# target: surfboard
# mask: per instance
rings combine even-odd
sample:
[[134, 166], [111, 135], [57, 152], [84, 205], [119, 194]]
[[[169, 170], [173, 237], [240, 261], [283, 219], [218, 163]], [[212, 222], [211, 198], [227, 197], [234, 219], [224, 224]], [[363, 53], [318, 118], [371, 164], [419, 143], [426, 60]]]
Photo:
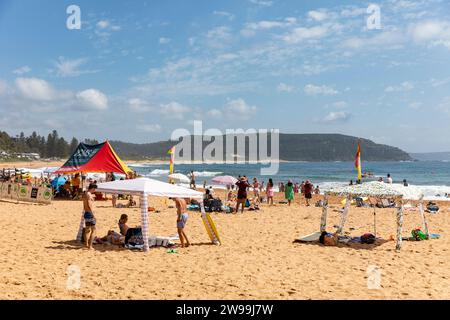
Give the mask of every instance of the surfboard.
[[320, 230], [319, 232], [315, 232], [311, 234], [304, 236], [298, 239], [298, 241], [305, 242], [310, 242], [319, 241], [320, 236], [321, 234]]
[[210, 239], [213, 243], [217, 243], [221, 244], [221, 240], [218, 232], [214, 222], [210, 214], [206, 213], [207, 214], [202, 215], [202, 219], [206, 230]]

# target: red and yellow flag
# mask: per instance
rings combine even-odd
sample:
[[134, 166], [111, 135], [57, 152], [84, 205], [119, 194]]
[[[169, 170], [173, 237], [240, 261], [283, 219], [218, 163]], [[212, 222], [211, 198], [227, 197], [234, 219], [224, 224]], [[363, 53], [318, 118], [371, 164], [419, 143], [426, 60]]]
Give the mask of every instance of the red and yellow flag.
[[[168, 150], [168, 154], [170, 154], [170, 159], [169, 174], [173, 174], [174, 168], [174, 162], [175, 150], [175, 146], [174, 146]], [[172, 179], [169, 179], [170, 184], [171, 183], [173, 182]]]
[[362, 181], [361, 164], [361, 149], [360, 142], [358, 142], [358, 146], [357, 151], [355, 158], [355, 168], [357, 169], [358, 175], [358, 180]]

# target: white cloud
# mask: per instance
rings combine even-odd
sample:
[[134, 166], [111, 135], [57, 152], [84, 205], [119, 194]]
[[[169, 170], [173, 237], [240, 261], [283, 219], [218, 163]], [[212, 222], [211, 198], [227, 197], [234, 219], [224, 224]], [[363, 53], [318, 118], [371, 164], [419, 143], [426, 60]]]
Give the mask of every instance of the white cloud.
[[213, 29], [207, 32], [206, 37], [206, 43], [209, 47], [216, 48], [222, 48], [228, 46], [232, 40], [232, 36], [230, 27], [225, 26], [221, 26]]
[[106, 20], [102, 20], [98, 22], [96, 26], [100, 29], [106, 29], [110, 26], [110, 22]]
[[207, 113], [208, 116], [214, 118], [218, 118], [222, 117], [223, 114], [221, 110], [215, 109], [210, 109]]
[[280, 92], [293, 92], [295, 88], [292, 86], [290, 86], [284, 83], [280, 83], [277, 87], [277, 91]]
[[1, 95], [6, 92], [7, 88], [7, 86], [6, 82], [0, 79], [0, 95]]
[[385, 92], [389, 93], [396, 92], [404, 92], [413, 90], [415, 88], [414, 84], [408, 81], [406, 81], [397, 86], [389, 86], [385, 88]]
[[420, 107], [424, 104], [420, 102], [413, 102], [409, 104], [408, 107], [414, 110], [416, 110], [420, 109]]
[[345, 108], [349, 105], [344, 101], [336, 101], [338, 102], [334, 102], [332, 105], [332, 107], [340, 109]]
[[17, 78], [15, 82], [16, 86], [23, 97], [33, 100], [42, 101], [50, 101], [56, 99], [58, 95], [55, 89], [46, 81], [41, 79], [35, 78]]
[[227, 103], [224, 109], [225, 113], [226, 114], [230, 117], [244, 120], [249, 118], [254, 114], [255, 114], [257, 110], [256, 106], [251, 106], [246, 103], [242, 98], [237, 98], [239, 99], [232, 100]]
[[336, 112], [331, 112], [324, 117], [320, 122], [329, 123], [344, 122], [348, 120], [351, 116], [348, 112], [340, 111]]
[[282, 39], [286, 42], [290, 44], [295, 44], [306, 40], [317, 39], [322, 38], [326, 36], [328, 32], [328, 28], [325, 26], [316, 26], [314, 27], [308, 28], [302, 27], [293, 29], [291, 32], [283, 36]]
[[349, 49], [385, 49], [388, 47], [398, 48], [398, 47], [403, 45], [403, 43], [408, 40], [403, 33], [398, 31], [382, 31], [382, 32], [372, 37], [364, 38], [352, 37], [343, 41], [342, 46]]
[[27, 66], [23, 66], [19, 68], [14, 70], [13, 71], [14, 74], [21, 75], [25, 74], [31, 71], [31, 68]]
[[61, 77], [75, 77], [84, 74], [95, 73], [99, 71], [97, 70], [80, 70], [79, 68], [87, 62], [87, 59], [83, 58], [75, 59], [67, 59], [63, 57], [59, 57], [58, 59], [59, 60], [54, 63], [56, 68], [56, 74]]
[[219, 16], [227, 17], [230, 21], [234, 20], [234, 15], [228, 12], [224, 11], [214, 11], [213, 14]]
[[245, 37], [250, 37], [256, 34], [256, 31], [261, 30], [268, 30], [276, 28], [285, 28], [293, 25], [297, 23], [297, 19], [292, 17], [287, 17], [289, 18], [286, 18], [282, 21], [276, 21], [264, 20], [256, 22], [246, 23], [245, 27], [239, 32]]
[[322, 86], [318, 86], [311, 84], [309, 84], [304, 87], [304, 92], [308, 95], [313, 95], [311, 96], [320, 95], [334, 95], [338, 94], [338, 91], [331, 87], [323, 85]]
[[105, 94], [104, 94], [100, 91], [96, 89], [87, 89], [76, 94], [76, 98], [81, 107], [91, 109], [103, 110], [107, 109], [108, 105], [108, 100]]
[[141, 131], [152, 133], [160, 132], [162, 128], [159, 124], [139, 124], [138, 126], [137, 124], [137, 129]]
[[265, 7], [269, 7], [273, 5], [273, 1], [267, 0], [249, 0], [250, 3], [260, 6]]
[[356, 17], [361, 15], [365, 15], [367, 12], [367, 7], [365, 8], [363, 8], [351, 6], [344, 9], [340, 12], [341, 16], [346, 17]]
[[450, 49], [450, 22], [444, 21], [431, 20], [419, 23], [410, 27], [410, 32], [414, 40], [419, 43], [427, 43], [429, 42], [433, 45], [444, 45]]
[[170, 38], [160, 37], [159, 39], [159, 43], [162, 44], [167, 44], [171, 42], [171, 39]]
[[191, 108], [183, 105], [177, 102], [171, 102], [169, 103], [160, 105], [158, 111], [166, 117], [169, 118], [181, 120], [183, 119], [185, 114], [191, 112], [192, 110]]
[[153, 109], [149, 104], [142, 100], [138, 98], [133, 98], [129, 100], [128, 103], [130, 110], [134, 111], [135, 112], [147, 112], [153, 110]]
[[328, 16], [327, 12], [322, 10], [321, 11], [317, 11], [313, 10], [308, 12], [308, 17], [316, 21], [320, 22], [325, 20], [329, 17]]

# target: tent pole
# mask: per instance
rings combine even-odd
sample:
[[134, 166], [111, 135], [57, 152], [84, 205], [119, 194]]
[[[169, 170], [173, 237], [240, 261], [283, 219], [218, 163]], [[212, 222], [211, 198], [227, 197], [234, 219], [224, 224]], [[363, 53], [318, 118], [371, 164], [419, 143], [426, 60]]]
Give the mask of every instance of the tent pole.
[[325, 192], [324, 197], [322, 209], [321, 223], [320, 228], [320, 232], [322, 232], [326, 231], [327, 219], [328, 200], [328, 194], [326, 193]]
[[80, 225], [79, 223], [79, 228], [76, 239], [79, 242], [83, 241], [82, 240], [83, 235], [84, 221], [85, 223], [84, 216], [84, 211], [83, 209], [81, 216]]
[[427, 239], [430, 239], [430, 235], [428, 225], [428, 223], [425, 216], [423, 202], [423, 195], [420, 200], [419, 207], [419, 211], [421, 216], [423, 228], [425, 232], [426, 236], [427, 234]]
[[144, 252], [148, 252], [149, 250], [149, 234], [148, 213], [148, 196], [146, 193], [142, 193], [140, 196], [141, 217], [142, 233], [144, 244]]
[[396, 250], [400, 250], [402, 245], [402, 235], [403, 217], [403, 200], [400, 201], [400, 205], [397, 209], [397, 233]]
[[350, 207], [352, 195], [349, 194], [346, 199], [346, 203], [344, 209], [344, 210], [341, 215], [340, 225], [339, 226], [337, 232], [336, 230], [336, 234], [341, 235], [343, 230], [348, 212]]

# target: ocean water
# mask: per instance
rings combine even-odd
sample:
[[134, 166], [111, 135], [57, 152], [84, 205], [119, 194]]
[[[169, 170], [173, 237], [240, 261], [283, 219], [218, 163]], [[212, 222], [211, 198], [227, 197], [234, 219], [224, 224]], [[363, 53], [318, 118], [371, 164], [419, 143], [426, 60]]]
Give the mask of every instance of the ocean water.
[[[196, 182], [200, 187], [205, 180], [207, 185], [211, 185], [211, 179], [218, 175], [229, 175], [234, 176], [245, 175], [250, 179], [257, 177], [259, 181], [267, 182], [271, 177], [276, 185], [280, 182], [286, 182], [290, 179], [299, 183], [308, 179], [315, 185], [319, 185], [321, 190], [325, 191], [335, 186], [348, 184], [350, 180], [356, 181], [356, 172], [353, 162], [287, 162], [279, 164], [279, 170], [277, 174], [272, 176], [261, 176], [261, 168], [269, 166], [264, 164], [175, 164], [175, 172], [187, 174], [192, 170], [196, 173]], [[407, 180], [410, 185], [419, 187], [427, 197], [450, 193], [450, 163], [441, 161], [423, 161], [421, 162], [362, 162], [362, 172], [370, 172], [374, 174], [375, 180], [379, 177], [385, 178], [389, 172], [395, 183], [402, 183], [403, 179]], [[128, 164], [132, 169], [145, 176], [167, 182], [167, 176], [169, 172], [169, 166], [157, 164]]]

